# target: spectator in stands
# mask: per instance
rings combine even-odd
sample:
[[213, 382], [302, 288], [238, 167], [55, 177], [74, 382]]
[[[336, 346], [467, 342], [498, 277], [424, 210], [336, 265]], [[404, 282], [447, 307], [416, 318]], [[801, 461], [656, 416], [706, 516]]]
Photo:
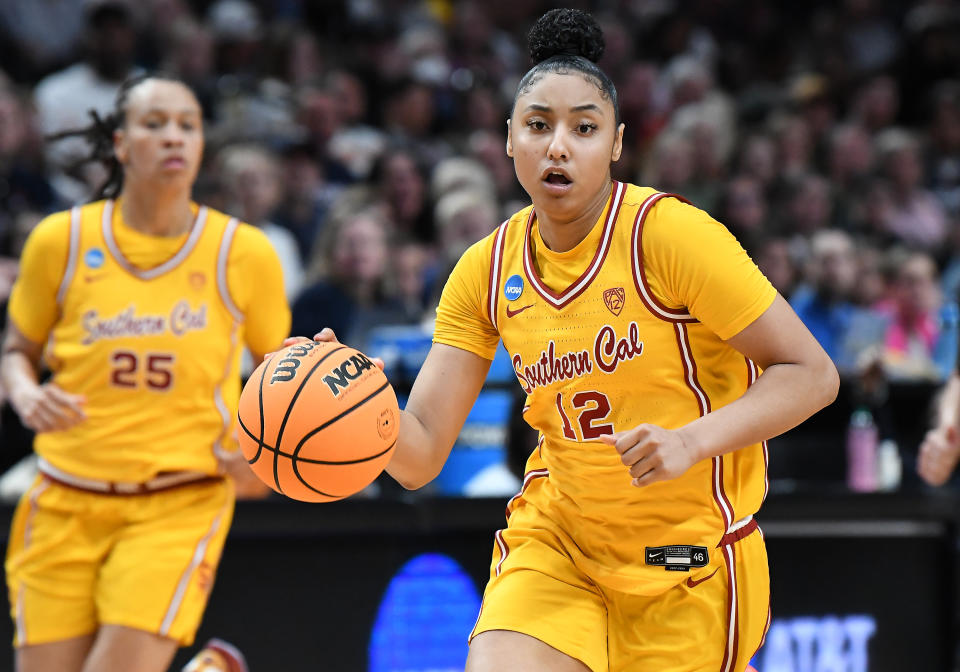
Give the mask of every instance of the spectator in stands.
[[6, 81], [0, 71], [0, 186], [0, 255], [13, 252], [10, 237], [14, 229], [14, 221], [19, 214], [28, 211], [49, 212], [59, 205], [48, 179], [36, 119], [29, 104], [21, 93], [10, 83]]
[[450, 155], [450, 147], [434, 133], [437, 122], [437, 108], [434, 90], [430, 85], [407, 75], [390, 84], [388, 90], [384, 107], [383, 125], [391, 144], [405, 148], [419, 162], [434, 163]]
[[743, 142], [740, 150], [736, 168], [737, 174], [750, 177], [757, 180], [765, 193], [770, 190], [776, 179], [778, 168], [775, 144], [767, 134], [756, 133], [751, 135]]
[[[94, 110], [103, 117], [109, 113], [121, 83], [136, 72], [134, 61], [137, 34], [133, 10], [128, 0], [96, 0], [85, 3], [85, 24], [83, 42], [84, 60], [45, 78], [36, 85], [34, 96], [42, 132], [48, 135], [89, 125], [89, 111]], [[85, 200], [92, 191], [92, 186], [102, 183], [107, 175], [87, 163], [83, 173], [75, 171], [76, 165], [85, 155], [86, 147], [81, 139], [69, 139], [48, 145], [47, 157], [52, 171], [52, 182], [59, 196], [70, 203]]]
[[495, 186], [492, 178], [483, 164], [474, 159], [463, 157], [450, 157], [436, 165], [431, 176], [430, 189], [431, 198], [435, 203], [448, 194], [462, 190], [477, 191], [483, 192], [490, 200], [495, 200]]
[[0, 5], [0, 60], [17, 79], [34, 79], [41, 74], [61, 66], [72, 58], [82, 42], [85, 20], [84, 14], [93, 3], [74, 0], [62, 2], [40, 3], [35, 0], [4, 0]]
[[808, 237], [819, 231], [827, 229], [831, 223], [832, 216], [829, 181], [817, 174], [806, 174], [795, 178], [789, 186], [789, 193], [785, 203], [784, 212], [783, 231], [789, 234], [798, 234]]
[[474, 131], [467, 139], [468, 154], [482, 163], [494, 180], [497, 198], [502, 206], [501, 214], [504, 218], [516, 209], [512, 206], [522, 207], [528, 202], [526, 197], [518, 188], [514, 170], [512, 162], [503, 150], [503, 134], [490, 131]]
[[927, 182], [932, 192], [940, 201], [949, 215], [955, 219], [960, 217], [960, 81], [950, 81], [940, 85], [934, 94], [932, 118], [929, 127], [930, 146], [925, 168], [928, 178]]
[[891, 128], [877, 136], [877, 144], [885, 176], [889, 180], [892, 205], [883, 222], [885, 230], [906, 244], [932, 250], [941, 245], [947, 233], [947, 221], [943, 207], [934, 195], [923, 187], [923, 176], [919, 142], [909, 132], [898, 128]]
[[726, 185], [720, 210], [722, 221], [740, 242], [749, 252], [755, 250], [759, 240], [769, 229], [767, 202], [760, 182], [752, 177], [740, 176], [732, 179]]
[[213, 121], [216, 115], [217, 92], [214, 65], [214, 43], [211, 31], [204, 25], [190, 18], [185, 18], [175, 22], [170, 28], [163, 65], [163, 69], [177, 76], [195, 91], [204, 111], [205, 119]]
[[840, 228], [850, 231], [861, 223], [857, 221], [856, 204], [864, 195], [869, 186], [871, 175], [874, 169], [874, 151], [870, 136], [861, 126], [850, 122], [833, 127], [830, 133], [827, 155], [827, 175], [829, 179], [832, 199], [833, 223]]
[[935, 262], [928, 254], [921, 252], [909, 253], [895, 248], [888, 255], [887, 261], [890, 277], [888, 296], [877, 307], [889, 320], [884, 336], [882, 363], [886, 375], [893, 380], [943, 380], [952, 368], [955, 351], [939, 352], [937, 346], [942, 334], [937, 317], [942, 304]]
[[296, 239], [289, 230], [273, 223], [272, 216], [283, 196], [280, 167], [275, 156], [264, 148], [254, 145], [234, 145], [222, 150], [219, 156], [221, 178], [227, 199], [226, 210], [246, 222], [262, 230], [280, 259], [284, 275], [284, 287], [287, 298], [291, 301], [299, 294], [304, 282], [303, 265]]
[[307, 285], [293, 305], [293, 327], [300, 333], [315, 333], [323, 326], [339, 329], [351, 337], [350, 343], [362, 350], [365, 346], [367, 334], [374, 326], [388, 324], [407, 324], [419, 321], [421, 315], [407, 313], [408, 307], [395, 300], [388, 285], [391, 270], [388, 244], [391, 234], [388, 222], [377, 209], [369, 207], [369, 193], [363, 188], [345, 192], [336, 203], [320, 237], [308, 268]]
[[782, 296], [793, 296], [798, 278], [798, 269], [791, 250], [790, 241], [784, 237], [771, 236], [758, 242], [756, 249], [756, 263], [761, 270]]
[[362, 181], [367, 179], [375, 162], [384, 152], [386, 145], [386, 135], [382, 130], [368, 124], [368, 97], [363, 84], [358, 76], [348, 70], [340, 69], [331, 73], [328, 79], [328, 88], [332, 93], [336, 104], [337, 126], [328, 142], [328, 153], [333, 160], [346, 168], [351, 179]]
[[640, 181], [664, 192], [685, 195], [694, 189], [694, 151], [691, 141], [681, 133], [668, 131], [659, 135], [654, 145]]
[[852, 102], [852, 112], [853, 120], [864, 127], [870, 134], [875, 135], [896, 123], [899, 112], [900, 98], [896, 81], [887, 75], [878, 75], [868, 80], [856, 93]]
[[329, 208], [342, 189], [342, 185], [328, 183], [323, 169], [314, 159], [314, 155], [310, 146], [302, 143], [292, 143], [283, 148], [281, 155], [282, 184], [283, 194], [275, 215], [274, 221], [291, 232], [296, 240], [301, 259], [305, 260], [310, 257], [317, 235], [321, 230]]
[[374, 166], [370, 179], [393, 227], [396, 234], [413, 238], [422, 242], [431, 242], [435, 236], [427, 192], [426, 178], [413, 153], [402, 149], [394, 149], [385, 153]]
[[842, 372], [849, 371], [855, 363], [851, 353], [846, 351], [845, 346], [851, 322], [857, 309], [852, 300], [852, 295], [857, 279], [853, 240], [846, 234], [839, 231], [830, 230], [817, 232], [812, 238], [810, 263], [805, 281], [790, 298], [791, 305], [806, 326]]
[[438, 304], [441, 292], [451, 271], [458, 260], [469, 247], [493, 231], [501, 222], [495, 199], [487, 190], [468, 187], [449, 191], [438, 199], [434, 212], [438, 237], [438, 252], [436, 262], [428, 280], [431, 290], [430, 305], [434, 307]]

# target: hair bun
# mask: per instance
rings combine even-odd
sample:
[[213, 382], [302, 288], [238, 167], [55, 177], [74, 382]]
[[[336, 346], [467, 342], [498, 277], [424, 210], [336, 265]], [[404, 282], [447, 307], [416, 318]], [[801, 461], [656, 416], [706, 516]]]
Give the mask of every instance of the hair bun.
[[548, 11], [538, 19], [528, 33], [528, 48], [532, 61], [536, 64], [558, 55], [580, 56], [596, 64], [604, 53], [605, 45], [601, 28], [595, 19], [589, 14], [581, 10], [563, 8]]

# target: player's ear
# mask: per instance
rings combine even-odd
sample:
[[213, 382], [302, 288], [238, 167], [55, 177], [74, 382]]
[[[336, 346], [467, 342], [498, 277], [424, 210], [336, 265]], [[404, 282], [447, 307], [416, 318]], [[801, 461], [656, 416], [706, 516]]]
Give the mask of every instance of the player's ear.
[[614, 162], [618, 161], [622, 153], [623, 141], [623, 135], [625, 127], [624, 123], [620, 123], [615, 133], [615, 137], [612, 150], [611, 161]]
[[508, 118], [506, 122], [507, 126], [506, 151], [507, 156], [511, 158], [514, 156], [513, 151], [512, 139], [511, 124], [511, 119]]
[[128, 155], [128, 151], [125, 132], [121, 127], [113, 131], [113, 148], [114, 154], [120, 164], [126, 164]]

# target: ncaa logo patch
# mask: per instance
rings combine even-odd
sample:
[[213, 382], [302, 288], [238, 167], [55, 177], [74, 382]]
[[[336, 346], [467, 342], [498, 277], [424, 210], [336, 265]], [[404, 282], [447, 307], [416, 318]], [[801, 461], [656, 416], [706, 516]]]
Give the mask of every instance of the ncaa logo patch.
[[96, 269], [102, 266], [105, 259], [103, 251], [98, 248], [89, 249], [84, 256], [84, 261], [87, 266], [92, 269]]
[[513, 301], [520, 297], [524, 288], [523, 278], [519, 275], [515, 274], [506, 281], [503, 291], [505, 296], [508, 301]]

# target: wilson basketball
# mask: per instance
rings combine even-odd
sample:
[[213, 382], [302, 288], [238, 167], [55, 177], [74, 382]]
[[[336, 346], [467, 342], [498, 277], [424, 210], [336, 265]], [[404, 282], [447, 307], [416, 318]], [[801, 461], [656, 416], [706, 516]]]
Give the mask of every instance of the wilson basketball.
[[321, 502], [341, 499], [357, 492], [371, 483], [386, 467], [396, 442], [399, 426], [399, 409], [394, 391], [381, 370], [363, 354], [343, 344], [309, 341], [292, 345], [271, 355], [251, 375], [242, 391], [239, 404], [239, 439], [241, 448], [256, 475], [277, 492], [301, 501]]

